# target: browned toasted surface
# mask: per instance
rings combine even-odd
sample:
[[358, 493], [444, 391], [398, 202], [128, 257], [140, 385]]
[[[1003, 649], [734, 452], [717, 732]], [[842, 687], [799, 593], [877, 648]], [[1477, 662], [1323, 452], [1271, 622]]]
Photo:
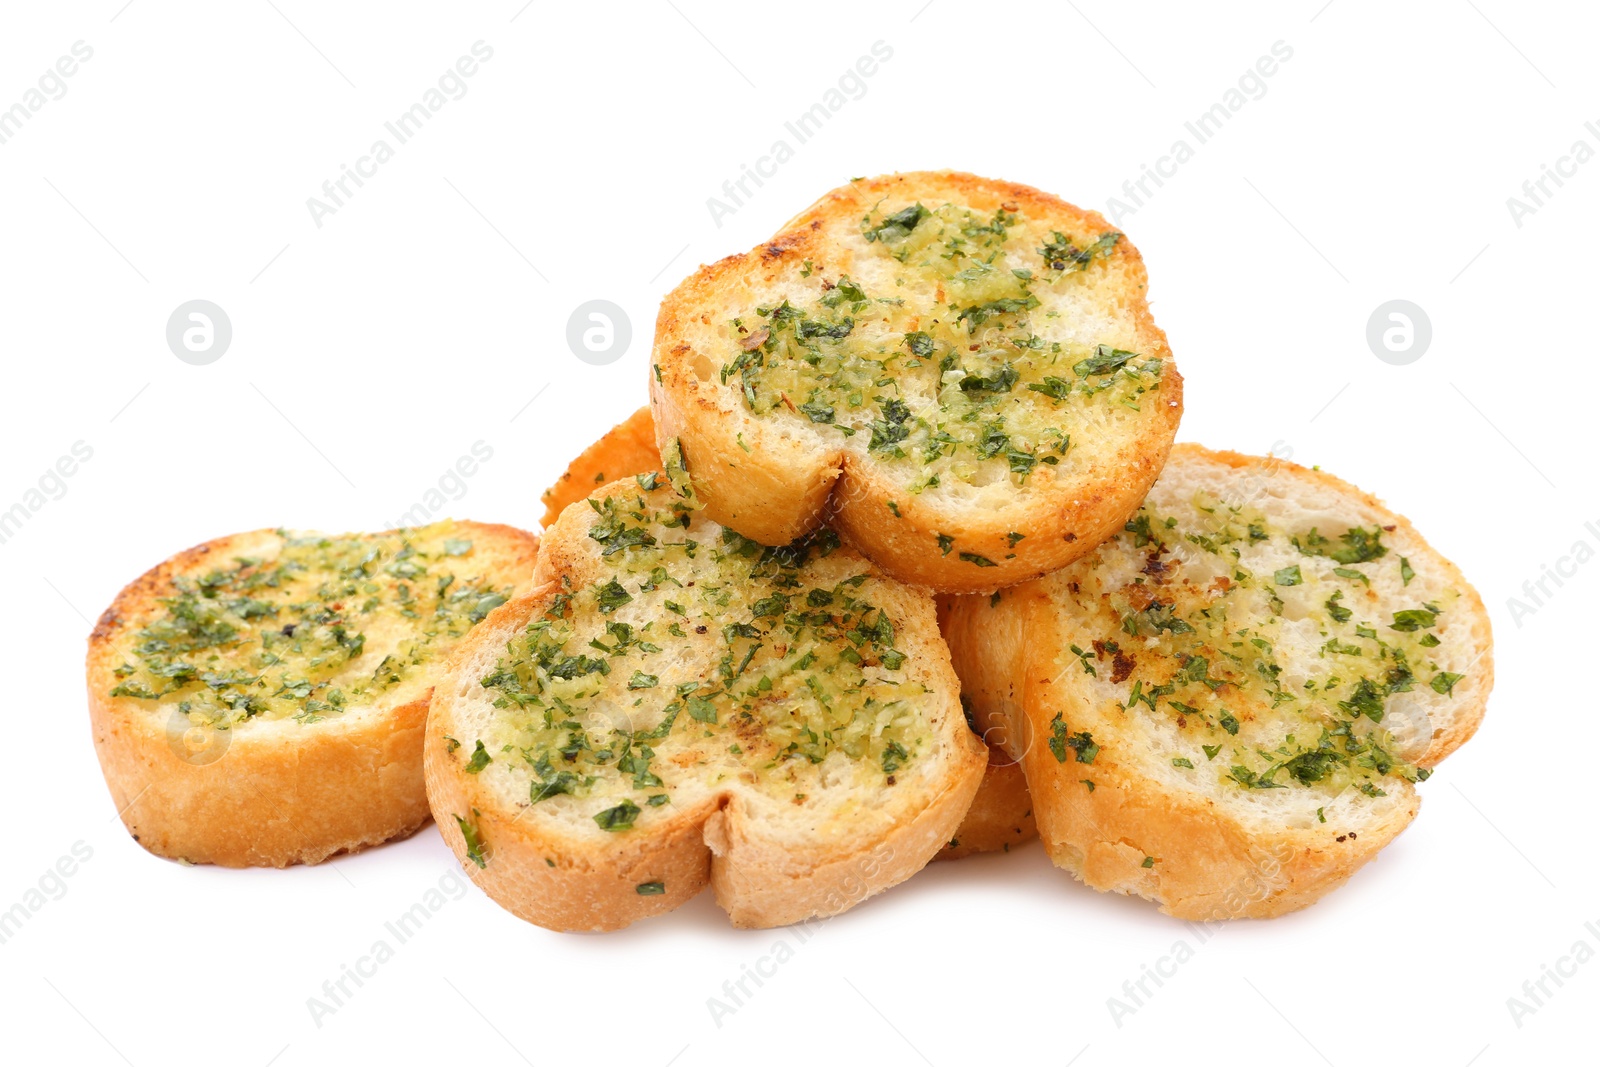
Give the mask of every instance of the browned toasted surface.
[[[93, 737], [112, 798], [126, 828], [144, 847], [167, 858], [232, 866], [280, 866], [314, 862], [413, 832], [429, 819], [422, 777], [423, 725], [432, 682], [456, 639], [449, 632], [461, 616], [364, 624], [360, 606], [406, 586], [418, 608], [444, 602], [451, 592], [428, 596], [446, 576], [452, 588], [506, 597], [528, 586], [538, 538], [506, 526], [461, 522], [425, 528], [434, 540], [450, 540], [457, 556], [399, 560], [404, 578], [377, 570], [346, 589], [301, 590], [287, 573], [271, 585], [267, 578], [284, 560], [285, 536], [269, 529], [219, 538], [165, 560], [126, 587], [100, 617], [88, 642], [87, 687]], [[294, 654], [296, 625], [304, 642], [328, 640], [336, 652], [302, 676], [281, 677], [284, 664], [301, 664]], [[208, 627], [205, 646], [186, 654], [176, 650], [196, 633], [173, 627], [172, 605], [189, 603]], [[398, 669], [381, 662], [415, 629], [441, 626], [429, 641], [407, 645], [420, 662]], [[381, 667], [386, 680], [363, 698], [355, 691]], [[350, 540], [376, 546], [392, 535], [354, 535]], [[278, 668], [267, 663], [269, 641], [277, 650]], [[321, 613], [322, 623], [305, 623], [306, 612]], [[460, 605], [469, 621], [478, 604]], [[199, 667], [187, 677], [185, 663]]]
[[1284, 462], [1180, 445], [1145, 505], [1116, 538], [1061, 572], [990, 597], [961, 597], [952, 603], [945, 631], [963, 690], [985, 735], [1021, 760], [1042, 839], [1054, 862], [1095, 888], [1145, 896], [1181, 918], [1268, 917], [1305, 906], [1342, 883], [1411, 823], [1421, 802], [1412, 783], [1475, 731], [1494, 679], [1488, 617], [1473, 587], [1405, 519], [1340, 479]]
[[[784, 544], [824, 522], [834, 527], [893, 577], [945, 592], [989, 591], [1050, 572], [1079, 557], [1119, 527], [1160, 471], [1181, 413], [1182, 385], [1164, 335], [1148, 315], [1144, 266], [1135, 248], [1100, 217], [1030, 187], [950, 172], [920, 172], [859, 180], [826, 195], [768, 243], [698, 270], [664, 300], [657, 324], [650, 392], [658, 444], [680, 441], [689, 473], [712, 518], [766, 544]], [[904, 234], [883, 221], [920, 205], [928, 212]]]

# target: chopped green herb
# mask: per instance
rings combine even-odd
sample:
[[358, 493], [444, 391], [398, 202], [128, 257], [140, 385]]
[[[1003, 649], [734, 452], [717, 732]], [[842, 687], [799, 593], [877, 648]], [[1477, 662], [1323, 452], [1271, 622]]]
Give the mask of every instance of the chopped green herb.
[[835, 416], [835, 407], [816, 401], [810, 401], [800, 405], [799, 410], [806, 415], [814, 423], [822, 423], [826, 424], [834, 422]]
[[599, 611], [604, 614], [608, 614], [631, 602], [634, 598], [627, 591], [616, 579], [612, 578], [609, 582], [597, 589], [596, 594], [596, 601]]
[[1073, 364], [1073, 371], [1079, 377], [1108, 374], [1120, 369], [1133, 359], [1137, 357], [1138, 353], [1113, 348], [1112, 346], [1102, 344], [1097, 346], [1096, 353], [1092, 356]]
[[1051, 722], [1051, 734], [1048, 742], [1050, 750], [1058, 762], [1062, 763], [1066, 762], [1068, 748], [1073, 751], [1078, 763], [1093, 763], [1099, 751], [1099, 747], [1088, 732], [1080, 732], [1069, 734], [1061, 715], [1057, 714]]
[[1030, 391], [1041, 393], [1054, 400], [1065, 400], [1069, 394], [1071, 386], [1067, 380], [1052, 376], [1045, 376], [1041, 383], [1029, 383], [1026, 388]]
[[1302, 554], [1326, 557], [1343, 564], [1370, 562], [1387, 554], [1388, 549], [1381, 544], [1381, 527], [1375, 527], [1370, 531], [1360, 527], [1354, 527], [1341, 534], [1337, 544], [1324, 537], [1314, 528], [1307, 534], [1303, 544], [1299, 537], [1292, 539], [1296, 547]]
[[903, 240], [924, 220], [932, 214], [918, 202], [889, 216], [879, 225], [875, 227], [864, 225], [863, 232], [867, 242], [897, 243]]
[[615, 832], [632, 828], [635, 820], [642, 810], [630, 800], [625, 800], [621, 803], [594, 815], [594, 821], [604, 830]]
[[709, 700], [696, 696], [690, 696], [687, 702], [687, 709], [691, 718], [709, 724], [716, 724], [718, 720], [716, 706]]
[[[486, 843], [481, 836], [477, 826], [458, 815], [454, 816], [462, 835], [467, 851], [467, 858], [481, 869], [486, 868]], [[474, 809], [471, 813], [476, 817], [479, 813]]]
[[882, 757], [882, 768], [885, 774], [891, 775], [901, 767], [909, 757], [909, 753], [899, 742], [891, 740], [885, 747]]
[[1427, 608], [1402, 610], [1394, 613], [1390, 628], [1400, 632], [1414, 632], [1420, 629], [1431, 629], [1436, 621], [1438, 612]]

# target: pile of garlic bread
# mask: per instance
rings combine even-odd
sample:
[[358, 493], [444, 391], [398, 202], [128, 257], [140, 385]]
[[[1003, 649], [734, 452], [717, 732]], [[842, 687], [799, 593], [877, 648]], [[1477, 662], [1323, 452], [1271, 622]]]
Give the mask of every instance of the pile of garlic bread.
[[911, 877], [932, 859], [1007, 852], [1038, 837], [1053, 863], [1094, 889], [1139, 896], [1184, 920], [1274, 916], [1308, 905], [1347, 880], [1416, 818], [1422, 781], [1477, 730], [1494, 680], [1489, 619], [1477, 592], [1405, 519], [1339, 478], [1280, 459], [1175, 445], [1184, 382], [1148, 307], [1145, 265], [1127, 236], [1098, 216], [1031, 187], [949, 171], [858, 179], [825, 195], [756, 248], [698, 269], [663, 299], [650, 356], [647, 405], [581, 453], [543, 496], [543, 534], [467, 522], [340, 537], [263, 530], [207, 543], [160, 564], [123, 591], [90, 636], [88, 683], [94, 739], [113, 799], [133, 837], [158, 856], [233, 866], [307, 864], [404, 836], [432, 819], [472, 880], [511, 913], [551, 930], [606, 931], [676, 908], [708, 887], [735, 926], [770, 927], [835, 915]]

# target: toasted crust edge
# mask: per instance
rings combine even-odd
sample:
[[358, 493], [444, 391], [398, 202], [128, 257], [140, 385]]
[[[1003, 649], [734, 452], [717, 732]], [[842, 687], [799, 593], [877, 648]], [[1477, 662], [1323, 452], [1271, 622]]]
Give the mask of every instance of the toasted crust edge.
[[[231, 867], [308, 865], [414, 833], [430, 819], [422, 777], [423, 730], [430, 694], [348, 721], [326, 721], [310, 736], [271, 724], [234, 736], [222, 756], [209, 764], [193, 764], [175, 755], [166, 731], [146, 715], [127, 715], [123, 698], [110, 698], [113, 665], [105, 653], [137, 605], [164, 590], [172, 576], [226, 551], [233, 542], [268, 531], [254, 531], [206, 541], [159, 563], [122, 590], [97, 621], [88, 641], [86, 676], [92, 737], [107, 785], [125, 829], [146, 850], [169, 859]], [[530, 573], [539, 538], [504, 524], [458, 523], [505, 541]]]
[[797, 868], [795, 854], [780, 843], [751, 834], [749, 821], [742, 818], [736, 796], [710, 817], [703, 834], [713, 854], [711, 877], [718, 901], [737, 928], [768, 928], [836, 915], [911, 877], [933, 859], [969, 809], [982, 777], [980, 743], [972, 737], [971, 764], [911, 818], [877, 840], [860, 842], [848, 853]]
[[570, 504], [583, 500], [600, 485], [625, 477], [661, 469], [660, 453], [655, 440], [654, 424], [649, 406], [645, 405], [608, 431], [574, 458], [555, 483], [542, 493], [540, 499], [547, 508], [540, 524], [546, 529], [554, 525], [560, 514]]

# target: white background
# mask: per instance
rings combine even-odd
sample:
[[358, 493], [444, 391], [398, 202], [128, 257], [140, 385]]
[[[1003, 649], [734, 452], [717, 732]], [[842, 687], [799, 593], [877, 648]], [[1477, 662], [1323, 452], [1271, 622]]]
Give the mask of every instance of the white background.
[[[0, 420], [0, 511], [19, 501], [78, 440], [94, 453], [0, 550], [7, 731], [0, 911], [24, 900], [74, 843], [93, 852], [0, 949], [0, 1045], [8, 1062], [284, 1064], [466, 1058], [489, 1065], [606, 1059], [642, 1065], [795, 1062], [1111, 1064], [1170, 1053], [1193, 1063], [1592, 1063], [1600, 962], [1587, 963], [1519, 1026], [1506, 1002], [1581, 939], [1600, 951], [1593, 808], [1597, 563], [1585, 563], [1536, 607], [1522, 590], [1581, 541], [1600, 548], [1592, 449], [1598, 162], [1582, 167], [1518, 225], [1506, 201], [1580, 139], [1599, 149], [1593, 12], [1506, 2], [1191, 4], [756, 4], [345, 5], [100, 0], [6, 10], [0, 34], [0, 109], [17, 102], [77, 40], [94, 55], [0, 150], [0, 337], [6, 402]], [[1182, 439], [1261, 453], [1277, 443], [1389, 500], [1476, 582], [1495, 620], [1498, 684], [1481, 734], [1426, 784], [1418, 822], [1350, 884], [1303, 913], [1201, 935], [1139, 901], [1093, 894], [1050, 866], [1040, 848], [940, 864], [799, 940], [792, 931], [732, 931], [707, 894], [672, 915], [605, 937], [558, 935], [518, 922], [473, 888], [447, 906], [320, 1028], [306, 1005], [451, 868], [437, 832], [321, 866], [278, 872], [186, 868], [148, 856], [124, 834], [98, 774], [79, 678], [88, 625], [124, 583], [180, 547], [256, 526], [375, 529], [414, 504], [478, 440], [494, 452], [448, 509], [459, 517], [533, 525], [539, 494], [576, 450], [642, 403], [655, 304], [695, 264], [748, 248], [821, 193], [855, 175], [940, 166], [1024, 181], [1098, 210], [1182, 137], [1195, 155], [1119, 223], [1147, 259], [1155, 309], [1187, 382]], [[494, 58], [319, 229], [305, 206], [480, 39]], [[209, 367], [182, 364], [164, 342], [168, 314], [195, 297], [221, 304], [233, 323], [232, 347]], [[627, 309], [634, 341], [620, 362], [590, 367], [566, 347], [568, 314], [595, 297]], [[1394, 297], [1426, 309], [1434, 340], [1418, 362], [1393, 367], [1367, 349], [1367, 316]], [[1209, 142], [1184, 130], [1279, 40], [1294, 53]], [[893, 54], [805, 145], [784, 130], [881, 39]], [[718, 227], [705, 202], [782, 137], [795, 154]], [[738, 1012], [714, 1023], [706, 1002], [784, 939], [796, 952]], [[1106, 1002], [1184, 940], [1194, 955], [1133, 1013], [1115, 1020]]]

